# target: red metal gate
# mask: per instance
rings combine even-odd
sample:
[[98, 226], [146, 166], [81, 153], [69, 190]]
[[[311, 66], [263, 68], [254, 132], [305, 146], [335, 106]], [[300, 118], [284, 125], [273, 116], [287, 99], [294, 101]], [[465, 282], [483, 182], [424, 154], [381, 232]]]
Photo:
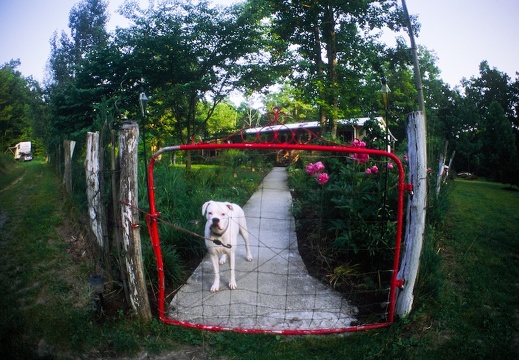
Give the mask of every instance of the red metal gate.
[[[233, 143], [224, 142], [216, 143], [207, 143], [203, 142], [190, 144], [164, 147], [152, 155], [147, 171], [148, 177], [148, 191], [150, 212], [146, 217], [152, 245], [156, 260], [158, 279], [158, 313], [160, 318], [164, 323], [209, 330], [231, 330], [239, 332], [272, 333], [292, 335], [337, 333], [371, 329], [385, 327], [393, 323], [397, 288], [403, 285], [403, 281], [396, 279], [399, 267], [404, 201], [404, 191], [413, 189], [404, 180], [404, 168], [402, 163], [396, 155], [386, 151], [348, 146], [327, 142], [311, 131], [304, 130], [305, 143], [301, 143], [301, 134], [278, 121], [279, 111], [275, 111], [272, 121], [263, 127], [264, 131], [247, 132], [243, 130], [235, 134], [242, 141]], [[155, 200], [155, 191], [154, 168], [158, 157], [166, 152], [183, 151], [212, 151], [225, 149], [301, 151], [310, 152], [327, 152], [339, 154], [362, 154], [383, 157], [393, 162], [398, 173], [397, 192], [396, 231], [393, 263], [390, 282], [387, 316], [386, 321], [367, 324], [357, 324], [345, 327], [318, 329], [269, 329], [247, 328], [243, 327], [230, 329], [225, 327], [196, 323], [188, 321], [174, 319], [168, 316], [166, 309], [164, 267], [158, 225], [160, 213], [156, 207]], [[314, 139], [320, 140], [321, 144], [311, 144]], [[264, 135], [267, 131], [271, 135], [267, 140]]]

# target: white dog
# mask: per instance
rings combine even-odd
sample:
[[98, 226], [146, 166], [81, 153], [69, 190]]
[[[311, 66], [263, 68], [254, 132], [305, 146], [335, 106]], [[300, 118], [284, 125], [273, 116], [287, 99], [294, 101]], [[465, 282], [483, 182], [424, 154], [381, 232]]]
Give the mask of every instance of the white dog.
[[[229, 289], [236, 289], [235, 268], [235, 255], [238, 233], [243, 237], [246, 248], [246, 257], [248, 261], [252, 261], [252, 257], [249, 246], [248, 233], [244, 212], [240, 206], [227, 202], [207, 201], [202, 207], [202, 214], [206, 216], [207, 220], [205, 230], [205, 240], [208, 251], [210, 255], [214, 270], [214, 282], [211, 288], [211, 292], [215, 292], [219, 290], [220, 279], [219, 268], [219, 264], [225, 264], [228, 255], [230, 261], [230, 276]], [[222, 255], [219, 260], [218, 255]]]

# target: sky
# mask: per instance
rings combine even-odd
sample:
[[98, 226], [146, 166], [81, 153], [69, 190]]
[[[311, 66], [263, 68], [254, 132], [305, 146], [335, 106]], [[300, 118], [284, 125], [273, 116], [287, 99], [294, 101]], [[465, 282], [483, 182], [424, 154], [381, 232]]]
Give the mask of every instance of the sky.
[[[517, 46], [517, 37], [519, 33], [519, 0], [406, 0], [409, 14], [418, 14], [421, 25], [420, 35], [416, 39], [416, 43], [434, 52], [438, 58], [437, 64], [441, 71], [441, 79], [453, 87], [464, 77], [478, 76], [480, 61], [487, 60], [490, 66], [508, 74], [513, 81], [519, 69], [519, 46]], [[40, 83], [44, 80], [46, 64], [50, 53], [50, 40], [54, 32], [68, 31], [68, 17], [70, 10], [79, 0], [0, 0], [0, 65], [14, 59], [20, 59], [22, 65], [17, 69], [26, 77], [31, 76]], [[110, 19], [108, 30], [114, 30], [117, 26], [125, 27], [127, 23], [124, 18], [116, 13], [117, 9], [125, 0], [108, 0], [109, 4]], [[239, 0], [212, 0], [217, 3], [228, 4]], [[139, 0], [143, 6], [147, 6], [149, 0]], [[409, 39], [404, 37], [409, 44]]]

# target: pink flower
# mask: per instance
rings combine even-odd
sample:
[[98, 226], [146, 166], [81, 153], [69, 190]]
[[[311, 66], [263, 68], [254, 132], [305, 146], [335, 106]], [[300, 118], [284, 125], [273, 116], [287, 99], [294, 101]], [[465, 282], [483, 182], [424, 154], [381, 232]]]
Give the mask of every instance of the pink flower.
[[329, 181], [329, 177], [327, 173], [320, 173], [317, 178], [317, 181], [322, 185]]
[[406, 162], [408, 162], [408, 157], [406, 153], [403, 157], [403, 160]]
[[372, 172], [371, 168], [368, 168], [365, 170], [366, 174], [371, 174]]
[[354, 139], [351, 143], [350, 145], [353, 147], [357, 147], [362, 148], [366, 147], [366, 143], [362, 141], [361, 141], [358, 139]]
[[314, 164], [314, 168], [316, 172], [319, 172], [325, 169], [325, 167], [322, 162], [319, 161]]
[[315, 165], [313, 163], [309, 163], [306, 167], [306, 171], [309, 175], [313, 175], [312, 176], [316, 174], [318, 172], [315, 169]]
[[319, 161], [314, 164], [313, 163], [309, 163], [306, 167], [306, 171], [308, 174], [312, 176], [317, 174], [320, 172], [325, 169], [325, 167], [322, 162]]
[[377, 174], [379, 170], [377, 166], [375, 164], [373, 167], [372, 165], [371, 171], [375, 174]]
[[387, 169], [393, 169], [394, 166], [393, 165], [391, 162], [388, 162], [387, 165]]
[[369, 160], [369, 156], [368, 154], [364, 154], [356, 153], [351, 158], [358, 161], [360, 163], [365, 163]]
[[[368, 154], [364, 154], [356, 153], [351, 156], [352, 159], [356, 160], [360, 163], [364, 163], [368, 161], [369, 160], [369, 156]], [[360, 148], [364, 148], [366, 147], [366, 143], [358, 139], [354, 139], [351, 143], [350, 145], [353, 147]]]
[[329, 181], [329, 175], [326, 173], [322, 173], [322, 172], [325, 168], [324, 164], [320, 161], [313, 164], [314, 163], [309, 163], [306, 167], [306, 171], [309, 175], [314, 176], [316, 176], [316, 180], [322, 185]]

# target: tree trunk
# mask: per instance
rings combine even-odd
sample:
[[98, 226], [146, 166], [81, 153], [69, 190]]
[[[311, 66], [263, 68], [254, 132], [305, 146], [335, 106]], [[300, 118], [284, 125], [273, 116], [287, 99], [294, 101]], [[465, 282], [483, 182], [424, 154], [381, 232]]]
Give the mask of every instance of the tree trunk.
[[128, 205], [121, 206], [121, 216], [123, 235], [123, 246], [125, 262], [128, 276], [128, 283], [131, 305], [139, 317], [145, 320], [150, 320], [152, 316], [148, 297], [143, 268], [142, 257], [138, 205], [138, 145], [139, 131], [137, 123], [124, 123], [121, 128], [121, 133], [119, 139], [120, 175], [120, 190], [121, 202]]
[[[314, 59], [318, 78], [324, 78], [324, 67], [322, 59], [321, 48], [321, 43], [319, 25], [319, 20], [317, 15], [314, 20], [313, 34], [314, 38]], [[319, 119], [321, 126], [321, 133], [320, 135], [324, 137], [326, 135], [328, 128], [327, 130], [326, 112], [323, 105], [319, 103]], [[322, 90], [319, 90], [319, 96], [321, 97], [321, 101], [324, 101], [325, 95]]]
[[404, 250], [400, 270], [397, 276], [397, 280], [404, 280], [404, 287], [398, 295], [395, 310], [396, 314], [403, 318], [408, 315], [412, 308], [413, 302], [413, 292], [418, 272], [425, 228], [425, 224], [427, 197], [427, 168], [426, 145], [426, 132], [423, 112], [415, 112], [408, 115], [407, 119], [408, 123], [407, 128], [409, 170], [408, 179], [409, 183], [413, 185], [413, 192], [407, 204], [407, 209], [406, 224], [404, 242]]
[[64, 156], [64, 172], [63, 183], [65, 186], [66, 192], [70, 194], [72, 190], [72, 173], [71, 166], [73, 154], [76, 142], [71, 140], [63, 140]]
[[330, 119], [329, 130], [330, 130], [332, 139], [336, 139], [337, 133], [338, 111], [338, 95], [337, 88], [338, 90], [337, 69], [337, 43], [335, 27], [336, 23], [332, 6], [327, 6], [325, 13], [325, 24], [326, 44], [328, 64], [328, 93], [327, 99], [330, 110], [327, 112]]
[[99, 151], [99, 132], [87, 132], [87, 140], [85, 165], [86, 181], [86, 187], [90, 226], [92, 234], [99, 248], [103, 250], [104, 240], [104, 236], [102, 223], [103, 217], [103, 205], [101, 199], [101, 194], [99, 178], [100, 174]]

